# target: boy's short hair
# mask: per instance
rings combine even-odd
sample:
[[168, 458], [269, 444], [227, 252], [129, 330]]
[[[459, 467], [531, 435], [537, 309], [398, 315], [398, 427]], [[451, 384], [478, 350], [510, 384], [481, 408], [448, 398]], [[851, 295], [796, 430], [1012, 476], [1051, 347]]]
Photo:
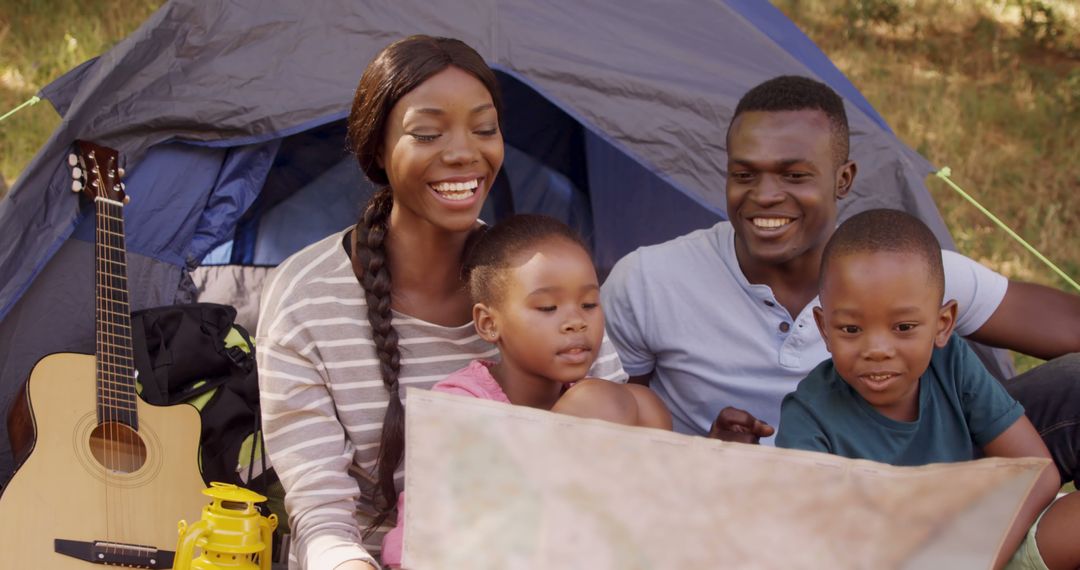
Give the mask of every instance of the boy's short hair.
[[914, 254], [924, 259], [929, 280], [943, 293], [944, 289], [944, 272], [940, 244], [930, 229], [919, 219], [903, 211], [888, 209], [874, 209], [857, 214], [848, 219], [833, 233], [823, 252], [819, 280], [819, 289], [824, 282], [831, 260], [849, 254], [885, 252]]
[[810, 78], [801, 76], [785, 75], [770, 79], [756, 86], [743, 95], [737, 104], [728, 129], [729, 138], [731, 125], [741, 113], [753, 111], [775, 112], [786, 111], [819, 110], [826, 115], [830, 123], [832, 144], [837, 166], [847, 161], [849, 154], [849, 126], [842, 98], [828, 85]]

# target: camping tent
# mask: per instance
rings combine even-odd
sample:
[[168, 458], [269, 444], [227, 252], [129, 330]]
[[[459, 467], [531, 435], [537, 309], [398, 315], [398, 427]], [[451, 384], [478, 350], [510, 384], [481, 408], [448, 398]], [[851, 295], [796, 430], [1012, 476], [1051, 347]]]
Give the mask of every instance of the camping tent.
[[[505, 93], [507, 161], [484, 215], [489, 221], [511, 211], [538, 211], [555, 215], [578, 227], [589, 240], [602, 273], [627, 251], [712, 224], [724, 217], [725, 131], [736, 101], [749, 87], [778, 74], [816, 75], [846, 97], [858, 175], [853, 198], [842, 202], [842, 216], [873, 207], [901, 207], [928, 222], [945, 245], [953, 244], [922, 181], [933, 167], [895, 137], [883, 120], [819, 49], [776, 9], [761, 0], [618, 2], [563, 0], [409, 1], [173, 0], [115, 48], [69, 72], [42, 91], [64, 120], [0, 206], [0, 409], [5, 409], [39, 357], [57, 351], [93, 353], [93, 209], [71, 192], [66, 157], [76, 137], [116, 148], [126, 157], [129, 204], [125, 209], [131, 309], [202, 299], [228, 300], [255, 315], [259, 274], [299, 248], [352, 222], [369, 187], [343, 146], [344, 120], [363, 66], [388, 42], [415, 32], [456, 37], [475, 47], [497, 71]], [[11, 468], [6, 437], [0, 437], [0, 481]], [[232, 289], [224, 298], [206, 292]]]

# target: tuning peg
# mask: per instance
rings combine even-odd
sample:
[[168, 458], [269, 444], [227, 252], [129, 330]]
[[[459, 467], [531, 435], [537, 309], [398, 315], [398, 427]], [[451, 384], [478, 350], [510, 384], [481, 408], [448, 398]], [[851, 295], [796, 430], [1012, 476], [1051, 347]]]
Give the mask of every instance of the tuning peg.
[[78, 157], [73, 153], [72, 153], [68, 155], [68, 164], [73, 167], [77, 165], [78, 163]]
[[126, 192], [126, 184], [122, 182], [118, 185], [121, 192]]
[[82, 191], [83, 187], [83, 183], [79, 180], [73, 180], [71, 187], [72, 191], [77, 193]]
[[130, 196], [125, 195], [123, 202], [125, 205], [129, 204], [131, 200]]
[[72, 170], [72, 178], [75, 179], [82, 179], [84, 174], [82, 170], [82, 169], [77, 166], [75, 166]]
[[119, 167], [121, 168], [118, 168], [118, 174], [120, 178], [123, 178], [125, 176], [126, 172], [126, 171], [123, 167]]

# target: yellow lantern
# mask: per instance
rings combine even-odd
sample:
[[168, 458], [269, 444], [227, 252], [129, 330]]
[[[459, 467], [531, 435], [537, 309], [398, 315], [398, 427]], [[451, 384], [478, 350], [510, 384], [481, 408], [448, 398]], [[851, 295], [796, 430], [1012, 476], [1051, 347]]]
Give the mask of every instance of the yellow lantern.
[[[271, 566], [271, 536], [277, 525], [277, 515], [272, 515], [268, 518], [260, 515], [254, 504], [267, 500], [262, 495], [235, 485], [214, 482], [202, 492], [211, 497], [213, 502], [203, 508], [201, 520], [189, 526], [183, 519], [179, 524], [179, 538], [174, 561], [173, 570], [269, 570]], [[195, 548], [201, 549], [201, 554], [195, 558]]]

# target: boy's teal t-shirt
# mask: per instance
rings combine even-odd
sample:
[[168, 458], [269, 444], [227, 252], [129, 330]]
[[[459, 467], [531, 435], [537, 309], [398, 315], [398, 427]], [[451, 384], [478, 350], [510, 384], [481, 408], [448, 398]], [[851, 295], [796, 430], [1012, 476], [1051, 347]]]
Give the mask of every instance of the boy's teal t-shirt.
[[989, 373], [963, 339], [954, 334], [945, 348], [934, 350], [929, 367], [920, 379], [919, 414], [914, 422], [900, 422], [881, 415], [837, 374], [831, 359], [822, 362], [783, 400], [776, 446], [810, 450], [898, 465], [912, 466], [938, 462], [952, 462], [974, 459], [981, 448], [1002, 433], [1023, 415], [1023, 409]]

